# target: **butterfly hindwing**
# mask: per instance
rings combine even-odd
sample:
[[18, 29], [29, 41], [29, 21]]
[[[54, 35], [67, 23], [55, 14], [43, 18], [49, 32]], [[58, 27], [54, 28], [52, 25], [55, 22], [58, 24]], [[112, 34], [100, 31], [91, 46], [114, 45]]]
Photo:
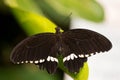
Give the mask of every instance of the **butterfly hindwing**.
[[[53, 50], [54, 47], [56, 43], [56, 36], [52, 33], [40, 33], [42, 34], [38, 34], [27, 38], [19, 43], [13, 50], [11, 56], [11, 60], [12, 62], [20, 64], [21, 63], [33, 63], [39, 65], [40, 68], [43, 68], [41, 67], [48, 69], [46, 70], [50, 73], [56, 72], [55, 71], [57, 67], [57, 54], [55, 54], [57, 50]], [[50, 66], [53, 66], [54, 64], [54, 68]]]
[[67, 69], [71, 72], [78, 72], [83, 65], [85, 61], [86, 63], [87, 59], [86, 57], [84, 58], [79, 57], [78, 53], [82, 53], [82, 51], [80, 52], [81, 51], [77, 48], [80, 47], [76, 45], [74, 41], [75, 40], [73, 40], [66, 38], [63, 37], [62, 39], [63, 41], [62, 49], [63, 48], [61, 53], [63, 56], [63, 62]]

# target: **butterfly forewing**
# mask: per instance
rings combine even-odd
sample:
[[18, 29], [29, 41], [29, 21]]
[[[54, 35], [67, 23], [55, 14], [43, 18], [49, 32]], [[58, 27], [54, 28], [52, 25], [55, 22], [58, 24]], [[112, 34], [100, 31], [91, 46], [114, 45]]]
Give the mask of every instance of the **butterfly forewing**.
[[[57, 60], [57, 54], [55, 54], [57, 50], [55, 51], [53, 51], [53, 49], [56, 43], [56, 38], [55, 34], [51, 33], [40, 33], [42, 34], [38, 34], [27, 38], [19, 43], [13, 50], [11, 56], [11, 61], [15, 63], [33, 63], [38, 64], [41, 68], [41, 66], [45, 68], [48, 68], [48, 66], [53, 66], [51, 65], [55, 64], [54, 69], [52, 68], [47, 69], [49, 73], [55, 72], [55, 70], [57, 66], [57, 61], [56, 63], [55, 60], [56, 58]], [[48, 55], [50, 58], [47, 62]], [[53, 59], [51, 58], [55, 58], [54, 59]], [[48, 63], [53, 63], [51, 64]], [[52, 60], [53, 60], [54, 60], [53, 62]]]
[[[90, 53], [94, 53], [98, 52], [99, 54], [100, 50], [102, 52], [110, 50], [112, 46], [111, 42], [105, 37], [102, 35], [96, 32], [90, 30], [84, 29], [72, 29], [74, 30], [70, 30], [68, 31], [63, 33], [63, 41], [67, 41], [64, 43], [66, 43], [71, 47], [72, 47], [71, 44], [72, 44], [75, 46], [72, 48], [76, 48], [77, 46], [77, 50], [80, 52], [76, 54], [79, 54], [77, 55], [81, 54], [85, 54], [83, 55], [87, 54], [90, 55]], [[67, 43], [68, 41], [69, 39], [69, 43]]]

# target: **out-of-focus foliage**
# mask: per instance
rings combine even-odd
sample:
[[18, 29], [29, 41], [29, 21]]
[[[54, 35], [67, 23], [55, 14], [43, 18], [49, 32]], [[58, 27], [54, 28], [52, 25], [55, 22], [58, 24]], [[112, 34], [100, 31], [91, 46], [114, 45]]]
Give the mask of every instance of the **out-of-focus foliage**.
[[14, 64], [14, 67], [10, 67], [12, 66], [1, 68], [0, 66], [0, 79], [3, 80], [61, 80], [62, 79], [62, 75], [61, 77], [59, 73], [53, 74], [55, 75], [50, 75], [45, 71], [39, 70], [39, 68], [33, 65], [26, 64], [28, 65], [24, 66], [26, 65], [22, 66], [18, 65], [20, 66], [15, 66]]
[[[99, 3], [98, 3], [94, 0], [0, 0], [0, 11], [2, 11], [3, 13], [1, 14], [0, 15], [0, 25], [1, 27], [0, 32], [0, 36], [2, 36], [2, 38], [0, 40], [0, 80], [34, 80], [62, 80], [62, 74], [59, 72], [58, 72], [54, 75], [50, 75], [45, 71], [40, 70], [33, 65], [23, 65], [19, 66], [13, 65], [10, 63], [9, 58], [10, 52], [14, 45], [12, 44], [15, 44], [26, 37], [26, 33], [28, 37], [28, 35], [32, 35], [37, 33], [50, 32], [55, 32], [55, 28], [56, 26], [60, 26], [63, 30], [68, 30], [70, 26], [71, 17], [79, 17], [88, 20], [96, 22], [101, 22], [104, 18], [104, 14], [103, 9]], [[87, 80], [88, 76], [88, 66], [86, 62], [84, 65], [84, 66], [77, 75], [74, 76], [75, 80]], [[12, 22], [13, 16], [14, 16], [20, 25], [18, 25], [16, 21]], [[4, 11], [6, 12], [7, 16], [3, 16]], [[68, 73], [68, 74], [72, 75], [73, 74]], [[72, 14], [72, 15], [69, 14], [73, 13]]]
[[[56, 25], [62, 27], [62, 29], [67, 30], [69, 28], [70, 22], [70, 18], [68, 16], [70, 13], [63, 14], [61, 11], [61, 13], [59, 12], [50, 5], [48, 3], [47, 4], [45, 0], [5, 0], [5, 3], [12, 8], [14, 8], [27, 12], [33, 13], [38, 15], [39, 13], [39, 16], [44, 16], [55, 23]], [[17, 14], [16, 12], [15, 14]], [[41, 24], [43, 24], [42, 22]]]
[[[55, 32], [54, 28], [57, 26], [54, 24], [48, 19], [42, 16], [41, 12], [38, 10], [36, 8], [31, 1], [31, 0], [29, 1], [29, 0], [24, 1], [26, 0], [23, 0], [23, 5], [22, 2], [19, 0], [6, 0], [6, 4], [11, 8], [11, 10], [22, 26], [23, 30], [24, 28], [24, 31], [28, 33], [28, 35], [32, 35], [37, 33], [46, 32]], [[32, 11], [31, 6], [34, 6], [32, 7], [33, 9]], [[26, 8], [25, 6], [24, 8], [25, 4], [26, 2]], [[31, 5], [30, 7], [30, 3], [32, 3]], [[27, 2], [25, 1], [27, 1], [29, 2]]]
[[99, 3], [98, 3], [94, 0], [56, 0], [58, 1], [54, 0], [5, 0], [5, 4], [6, 2], [10, 7], [20, 9], [24, 11], [30, 12], [41, 15], [46, 17], [52, 21], [58, 26], [59, 26], [64, 30], [65, 30], [69, 29], [70, 23], [70, 17], [72, 16], [68, 16], [72, 13], [73, 18], [75, 16], [77, 17], [78, 16], [85, 19], [96, 22], [101, 22], [104, 18], [104, 13], [103, 9]]

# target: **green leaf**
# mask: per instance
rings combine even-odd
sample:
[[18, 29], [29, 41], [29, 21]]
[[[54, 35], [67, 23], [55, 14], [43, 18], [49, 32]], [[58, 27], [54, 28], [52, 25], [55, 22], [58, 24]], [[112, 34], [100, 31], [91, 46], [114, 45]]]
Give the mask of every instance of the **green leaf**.
[[16, 8], [24, 11], [29, 12], [40, 14], [42, 14], [43, 15], [41, 10], [37, 7], [33, 0], [4, 0], [5, 4], [10, 7], [12, 8]]
[[81, 68], [79, 73], [75, 76], [74, 80], [88, 80], [89, 72], [89, 70], [87, 62], [85, 62], [83, 68]]
[[27, 12], [31, 12], [36, 14], [37, 13], [39, 15], [45, 16], [56, 24], [58, 25], [56, 26], [60, 26], [62, 29], [67, 30], [69, 29], [70, 21], [70, 17], [67, 16], [71, 13], [64, 14], [61, 12], [60, 12], [52, 7], [50, 4], [51, 3], [48, 3], [44, 0], [5, 0], [5, 3], [9, 6], [13, 8], [16, 8]]
[[[62, 6], [63, 11], [61, 12], [65, 12], [65, 10], [71, 12], [74, 16], [74, 14], [78, 15], [83, 18], [88, 20], [96, 22], [100, 22], [103, 21], [104, 17], [104, 11], [101, 5], [94, 0], [56, 0], [60, 3], [62, 3], [60, 4], [64, 6], [64, 9]], [[49, 0], [52, 1], [54, 2], [54, 0]], [[57, 10], [57, 7], [56, 8]]]
[[37, 34], [37, 33], [50, 32], [55, 32], [55, 29], [56, 25], [46, 18], [40, 15], [28, 12], [17, 9], [13, 9], [13, 11], [16, 16], [21, 24], [22, 26], [23, 24], [22, 28], [30, 35]]

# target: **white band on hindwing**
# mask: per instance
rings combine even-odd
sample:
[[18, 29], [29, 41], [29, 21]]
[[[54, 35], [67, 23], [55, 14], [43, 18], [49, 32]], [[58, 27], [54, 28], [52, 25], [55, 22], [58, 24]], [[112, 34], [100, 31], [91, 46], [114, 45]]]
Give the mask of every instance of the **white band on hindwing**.
[[77, 55], [73, 53], [71, 53], [71, 54], [63, 58], [63, 62], [71, 60], [73, 60], [79, 57], [80, 58], [86, 58], [90, 56], [94, 55], [94, 53], [88, 54], [83, 54]]
[[[88, 54], [83, 54], [77, 55], [73, 53], [71, 53], [71, 54], [63, 58], [63, 62], [76, 59], [77, 58], [86, 58], [90, 56], [94, 55], [94, 53]], [[45, 62], [45, 59], [41, 59], [39, 60], [31, 61], [33, 60], [29, 61], [26, 60], [26, 61], [17, 62], [17, 64], [24, 63], [35, 63], [36, 64]], [[58, 59], [54, 57], [50, 56], [48, 56], [46, 60], [46, 61], [50, 62], [49, 61], [53, 62], [57, 62], [58, 64]]]

